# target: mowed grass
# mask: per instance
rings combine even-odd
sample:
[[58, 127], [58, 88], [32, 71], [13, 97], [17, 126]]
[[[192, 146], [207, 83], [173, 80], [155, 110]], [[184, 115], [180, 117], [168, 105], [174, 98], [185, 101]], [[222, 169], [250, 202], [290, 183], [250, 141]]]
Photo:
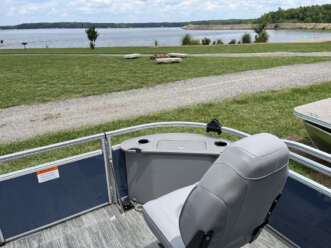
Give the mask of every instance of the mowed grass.
[[98, 47], [94, 50], [87, 48], [41, 48], [33, 49], [35, 48], [21, 49], [0, 49], [0, 54], [13, 54], [17, 53], [30, 54], [46, 54], [50, 53], [55, 54], [117, 54], [138, 53], [145, 54], [168, 53], [173, 52], [197, 54], [206, 53], [249, 53], [272, 52], [310, 52], [331, 51], [331, 41], [326, 42], [300, 43], [277, 43], [255, 44], [228, 45], [214, 46], [182, 46], [160, 47], [156, 48], [152, 47]]
[[[213, 101], [209, 103], [180, 108], [174, 110], [155, 113], [125, 120], [115, 121], [99, 125], [49, 134], [10, 144], [0, 145], [0, 155], [11, 153], [67, 140], [135, 125], [161, 121], [181, 121], [208, 122], [213, 118], [217, 118], [226, 126], [241, 130], [251, 134], [263, 132], [271, 133], [283, 138], [288, 137], [295, 137], [301, 141], [309, 144], [309, 140], [301, 120], [297, 118], [293, 115], [293, 108], [297, 106], [330, 97], [331, 93], [331, 81], [323, 83], [299, 88], [288, 89], [276, 91], [269, 91], [252, 94], [248, 94], [219, 101]], [[4, 173], [49, 161], [53, 161], [57, 159], [101, 148], [99, 142], [92, 142], [90, 143], [47, 153], [29, 158], [22, 159], [0, 165], [0, 173]], [[205, 131], [198, 129], [184, 128], [167, 128], [138, 132], [114, 138], [112, 142], [116, 143], [133, 136], [144, 135], [153, 132], [178, 132], [183, 131], [205, 133]], [[294, 170], [304, 175], [331, 187], [331, 180], [325, 176], [292, 162], [291, 166]], [[227, 135], [221, 135], [226, 138], [234, 138]]]
[[197, 77], [218, 75], [243, 71], [267, 68], [284, 65], [288, 65], [302, 63], [311, 63], [323, 61], [330, 61], [331, 57], [262, 57], [240, 58], [205, 57], [191, 57], [184, 60], [181, 64], [160, 65], [156, 64], [146, 57], [135, 60], [126, 60], [120, 57], [88, 56], [74, 56], [68, 55], [64, 56], [11, 56], [8, 55], [0, 57], [0, 108], [5, 108], [18, 105], [39, 103], [43, 102], [108, 93], [146, 87], [151, 87], [159, 84]]

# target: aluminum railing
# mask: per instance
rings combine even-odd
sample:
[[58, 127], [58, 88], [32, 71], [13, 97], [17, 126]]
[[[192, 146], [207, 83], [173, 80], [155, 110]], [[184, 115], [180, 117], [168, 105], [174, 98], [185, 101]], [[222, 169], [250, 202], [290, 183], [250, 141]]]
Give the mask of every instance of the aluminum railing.
[[[109, 168], [111, 167], [109, 158], [108, 159], [105, 141], [105, 136], [104, 132], [99, 134], [93, 135], [75, 139], [58, 143], [40, 147], [27, 150], [6, 155], [0, 156], [0, 163], [8, 162], [19, 159], [52, 151], [60, 149], [90, 142], [95, 141], [100, 141], [101, 150], [104, 155], [104, 157], [107, 185], [108, 191], [109, 203], [113, 202], [113, 195], [114, 195], [113, 191], [114, 187], [112, 186], [113, 176]], [[51, 166], [52, 163], [46, 163], [46, 164], [34, 167], [36, 168], [32, 170], [32, 172], [39, 170], [46, 169]], [[23, 170], [10, 173], [10, 177], [14, 177], [22, 175], [21, 171], [25, 171], [31, 174], [31, 170]], [[6, 175], [1, 175], [0, 177], [4, 179], [6, 178]], [[65, 163], [66, 159], [63, 159], [63, 163]]]
[[[138, 131], [155, 128], [176, 127], [206, 128], [207, 123], [187, 122], [158, 122], [156, 123], [152, 123], [139, 125], [130, 127], [89, 136], [71, 140], [28, 150], [11, 154], [0, 156], [0, 163], [16, 160], [22, 158], [47, 152], [58, 149], [72, 146], [98, 140], [102, 141], [106, 136], [106, 140], [104, 142], [110, 141], [111, 137], [122, 135]], [[320, 159], [330, 163], [331, 161], [331, 154], [327, 153], [306, 145], [293, 141], [287, 140], [283, 140], [289, 147], [301, 151]], [[296, 161], [312, 169], [322, 173], [326, 175], [331, 176], [331, 168], [321, 164], [322, 163], [317, 162], [293, 152], [292, 151], [290, 156], [292, 160]], [[244, 132], [234, 129], [227, 127], [222, 127], [222, 131], [226, 133], [240, 137], [246, 137], [250, 135]], [[111, 148], [111, 143], [109, 145]]]
[[[106, 165], [107, 179], [109, 184], [109, 188], [116, 188], [114, 181], [113, 169], [111, 164], [112, 160], [112, 150], [113, 148], [111, 138], [117, 136], [139, 131], [155, 128], [180, 127], [197, 128], [201, 128], [205, 129], [207, 125], [206, 123], [191, 122], [158, 122], [154, 123], [149, 123], [116, 130], [76, 139], [71, 140], [28, 150], [11, 154], [0, 156], [0, 163], [6, 162], [30, 156], [43, 153], [62, 148], [68, 147], [93, 141], [100, 140], [102, 149], [107, 167]], [[331, 177], [331, 168], [324, 165], [311, 159], [298, 154], [294, 152], [290, 152], [290, 158], [295, 161], [303, 165], [328, 176]], [[314, 148], [294, 141], [284, 140], [288, 147], [301, 151], [317, 158], [330, 163], [331, 161], [331, 154], [318, 150]], [[250, 134], [234, 129], [227, 127], [222, 127], [222, 132], [239, 137], [245, 137], [250, 136]]]
[[100, 134], [93, 135], [71, 140], [58, 143], [40, 147], [27, 150], [10, 154], [6, 155], [0, 156], [0, 163], [7, 162], [30, 156], [39, 154], [62, 148], [68, 147], [93, 141], [100, 140], [104, 138], [104, 134], [100, 132]]
[[[111, 137], [125, 134], [138, 131], [155, 128], [174, 127], [183, 127], [206, 128], [207, 124], [206, 123], [186, 122], [160, 122], [154, 123], [140, 125], [107, 132], [106, 136], [110, 138]], [[331, 177], [331, 168], [328, 167], [320, 163], [298, 154], [290, 151], [290, 158], [295, 161], [305, 166]], [[294, 149], [299, 150], [327, 162], [331, 162], [331, 154], [324, 152], [314, 148], [294, 141], [284, 140], [288, 147]], [[234, 129], [227, 127], [222, 127], [222, 132], [226, 133], [240, 137], [246, 137], [250, 135], [250, 134]]]

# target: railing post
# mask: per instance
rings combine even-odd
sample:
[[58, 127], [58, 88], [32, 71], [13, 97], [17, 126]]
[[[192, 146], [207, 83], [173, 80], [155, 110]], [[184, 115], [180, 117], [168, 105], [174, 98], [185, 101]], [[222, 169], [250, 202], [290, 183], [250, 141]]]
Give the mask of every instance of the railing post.
[[113, 160], [112, 156], [113, 156], [112, 152], [113, 152], [111, 139], [110, 135], [105, 134], [105, 138], [106, 142], [105, 143], [107, 152], [108, 162], [109, 171], [112, 188], [112, 194], [115, 203], [119, 204], [119, 208], [121, 212], [124, 212], [120, 195], [120, 192], [119, 194], [117, 183], [115, 175], [115, 170], [113, 164]]
[[106, 139], [104, 138], [101, 139], [101, 144], [102, 152], [104, 157], [105, 171], [106, 175], [107, 187], [109, 203], [112, 203], [114, 199], [113, 200], [113, 195], [112, 178], [110, 170], [109, 161], [108, 153], [106, 143]]

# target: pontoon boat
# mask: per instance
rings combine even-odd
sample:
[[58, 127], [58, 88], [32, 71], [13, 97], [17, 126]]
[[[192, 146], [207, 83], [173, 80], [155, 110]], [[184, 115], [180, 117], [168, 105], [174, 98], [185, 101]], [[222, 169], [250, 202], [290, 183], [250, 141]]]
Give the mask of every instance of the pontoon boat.
[[[5, 174], [0, 175], [0, 242], [5, 248], [16, 247], [98, 247], [102, 248], [141, 247], [197, 247], [201, 248], [212, 247], [283, 247], [328, 248], [331, 243], [331, 189], [288, 169], [289, 158], [330, 177], [331, 171], [329, 167], [293, 152], [289, 152], [288, 147], [296, 149], [327, 162], [331, 162], [330, 154], [296, 142], [280, 139], [270, 134], [262, 134], [252, 135], [221, 125], [215, 120], [209, 123], [173, 122], [151, 123], [103, 133], [2, 156], [0, 162], [7, 162], [59, 149], [64, 149], [94, 141], [100, 141], [100, 150], [90, 152]], [[159, 133], [128, 139], [118, 145], [112, 145], [112, 137], [153, 128], [161, 129], [166, 127], [185, 127], [206, 129], [207, 134], [185, 133]], [[242, 138], [236, 143], [210, 133], [212, 132], [229, 134]]]
[[303, 105], [295, 108], [294, 113], [297, 117], [301, 118], [304, 122], [305, 127], [310, 137], [313, 142], [318, 148], [327, 152], [331, 154], [331, 98]]

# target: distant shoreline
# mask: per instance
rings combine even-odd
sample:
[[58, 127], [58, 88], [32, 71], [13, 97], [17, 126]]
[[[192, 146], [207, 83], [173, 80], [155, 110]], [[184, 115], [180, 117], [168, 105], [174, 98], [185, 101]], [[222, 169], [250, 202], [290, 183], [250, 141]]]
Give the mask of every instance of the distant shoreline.
[[180, 28], [186, 25], [192, 24], [196, 25], [209, 24], [217, 25], [224, 24], [234, 24], [253, 23], [254, 19], [229, 19], [227, 20], [194, 21], [184, 22], [159, 22], [137, 23], [104, 23], [82, 22], [50, 22], [30, 23], [26, 23], [15, 25], [6, 25], [0, 26], [0, 30], [7, 30], [16, 29], [14, 30], [23, 29], [50, 29], [54, 28], [63, 29], [85, 29], [94, 26], [97, 28], [163, 28], [161, 27], [168, 28]]
[[[101, 29], [121, 29], [128, 28], [132, 29], [151, 28], [180, 28], [184, 30], [253, 30], [258, 24], [247, 23], [231, 24], [226, 23], [224, 24], [198, 24], [176, 23], [168, 23], [162, 26], [158, 22], [157, 25], [151, 25], [143, 26], [147, 24], [140, 24], [137, 26], [125, 26], [117, 25], [115, 26], [97, 25], [96, 28]], [[331, 23], [275, 23], [267, 25], [267, 30], [304, 30], [331, 31]], [[0, 26], [0, 30], [22, 30], [45, 29], [86, 29], [86, 27], [93, 24], [89, 24], [74, 26], [69, 25], [67, 26], [62, 26], [58, 23], [51, 23], [42, 25], [30, 24], [25, 24], [13, 26]]]
[[[331, 23], [277, 23], [273, 24], [268, 24], [267, 29], [271, 30], [280, 29], [285, 30], [283, 29], [293, 30], [297, 29], [302, 30], [302, 29], [306, 30], [310, 30], [331, 31]], [[194, 25], [190, 24], [190, 25], [183, 26], [182, 29], [187, 30], [251, 30], [255, 28], [258, 24], [241, 24], [219, 25]]]

